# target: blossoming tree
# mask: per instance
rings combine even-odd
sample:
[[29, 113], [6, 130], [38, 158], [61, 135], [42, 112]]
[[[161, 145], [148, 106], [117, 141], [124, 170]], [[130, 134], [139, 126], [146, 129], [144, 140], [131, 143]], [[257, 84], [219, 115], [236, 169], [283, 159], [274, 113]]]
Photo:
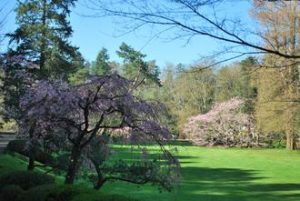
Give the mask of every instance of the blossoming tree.
[[[130, 181], [127, 173], [132, 173], [132, 169], [137, 169], [134, 165], [143, 166], [140, 176], [136, 177], [132, 182], [139, 183], [145, 183], [150, 182], [162, 185], [164, 187], [169, 187], [174, 181], [165, 182], [169, 178], [177, 179], [179, 163], [162, 144], [171, 137], [169, 131], [159, 124], [159, 111], [162, 111], [163, 106], [157, 103], [145, 102], [132, 95], [130, 88], [130, 81], [116, 74], [106, 76], [99, 76], [91, 77], [86, 83], [76, 86], [72, 86], [62, 81], [37, 81], [25, 94], [21, 100], [21, 106], [25, 112], [23, 116], [22, 132], [26, 134], [31, 128], [29, 122], [34, 122], [35, 128], [31, 133], [31, 141], [38, 141], [46, 139], [59, 139], [66, 148], [67, 146], [70, 151], [70, 155], [65, 183], [70, 184], [74, 182], [76, 174], [80, 165], [81, 158], [86, 155], [85, 160], [92, 161], [98, 176], [97, 187], [100, 188], [106, 181], [119, 179], [125, 181]], [[107, 151], [110, 147], [108, 143], [100, 140], [108, 130], [122, 129], [123, 128], [130, 129], [130, 138], [136, 142], [154, 142], [158, 144], [161, 150], [161, 154], [158, 159], [143, 160], [143, 162], [125, 166], [120, 174], [120, 165], [111, 169], [108, 177], [103, 177], [104, 169], [101, 160], [105, 161], [107, 158]], [[168, 178], [162, 176], [153, 176], [154, 173], [168, 174]], [[162, 178], [167, 178], [163, 182]]]
[[244, 100], [238, 98], [234, 98], [227, 101], [215, 104], [211, 110], [207, 113], [194, 116], [189, 118], [187, 123], [185, 125], [184, 130], [185, 134], [191, 138], [195, 144], [204, 145], [218, 145], [233, 146], [242, 145], [246, 144], [247, 146], [252, 142], [253, 136], [253, 128], [251, 123], [251, 119], [250, 115], [242, 112], [242, 107], [244, 103]]

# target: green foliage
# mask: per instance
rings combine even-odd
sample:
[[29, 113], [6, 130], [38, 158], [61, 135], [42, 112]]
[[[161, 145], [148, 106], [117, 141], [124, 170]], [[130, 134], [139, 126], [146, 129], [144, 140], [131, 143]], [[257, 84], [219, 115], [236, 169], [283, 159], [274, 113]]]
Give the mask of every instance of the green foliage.
[[78, 84], [82, 84], [86, 81], [86, 77], [87, 78], [89, 74], [89, 70], [87, 68], [83, 67], [79, 69], [75, 72], [76, 73], [71, 74], [69, 78], [70, 83], [74, 85]]
[[45, 184], [50, 184], [54, 183], [54, 178], [48, 175], [43, 174], [41, 173], [30, 171], [15, 171], [1, 176], [0, 179], [0, 189], [7, 185], [16, 185], [20, 186], [23, 190], [27, 190], [33, 187]]
[[3, 187], [0, 192], [0, 200], [3, 201], [16, 201], [20, 200], [20, 198], [24, 192], [24, 191], [20, 186], [14, 185], [7, 185]]
[[92, 65], [92, 73], [96, 75], [108, 75], [112, 73], [112, 68], [109, 63], [109, 56], [107, 50], [108, 49], [102, 48], [98, 54], [96, 60]]
[[222, 102], [230, 99], [236, 97], [241, 97], [245, 94], [244, 89], [243, 81], [244, 78], [242, 74], [241, 67], [237, 65], [235, 66], [224, 67], [219, 70], [216, 77], [217, 77], [216, 84], [216, 94], [215, 94], [217, 102]]
[[257, 72], [257, 86], [258, 92], [257, 101], [255, 107], [255, 115], [257, 123], [257, 127], [261, 133], [265, 136], [269, 136], [273, 133], [278, 133], [285, 134], [287, 142], [289, 141], [288, 138], [296, 140], [299, 135], [300, 131], [300, 121], [299, 117], [300, 107], [298, 100], [299, 100], [299, 87], [295, 86], [299, 81], [295, 80], [291, 84], [284, 76], [287, 70], [283, 69], [281, 72], [274, 68], [260, 68]]
[[154, 83], [158, 85], [160, 85], [160, 81], [159, 76], [160, 72], [154, 61], [144, 61], [144, 60], [146, 56], [140, 52], [135, 50], [131, 47], [125, 43], [122, 43], [119, 49], [119, 51], [117, 51], [118, 56], [123, 59], [123, 63], [122, 72], [127, 79], [133, 80], [136, 84], [145, 83]]
[[163, 86], [160, 91], [160, 99], [168, 108], [170, 112], [170, 115], [167, 122], [171, 127], [174, 132], [178, 131], [186, 121], [188, 117], [199, 113], [203, 113], [209, 110], [214, 100], [215, 82], [215, 76], [212, 70], [200, 70], [196, 67], [192, 67], [189, 69], [184, 71], [174, 72], [174, 66], [168, 66], [163, 74]]
[[76, 65], [72, 64], [74, 60], [78, 60], [78, 55], [77, 48], [72, 46], [68, 40], [71, 36], [73, 31], [67, 18], [70, 14], [70, 8], [74, 5], [76, 0], [58, 0], [54, 1], [44, 0], [22, 0], [18, 2], [16, 13], [16, 21], [18, 26], [14, 33], [9, 34], [10, 42], [14, 44], [14, 49], [10, 52], [15, 55], [22, 55], [28, 60], [36, 65], [39, 70], [35, 72], [44, 77], [65, 77], [76, 69]]
[[286, 108], [286, 103], [280, 101], [280, 97], [282, 96], [283, 89], [283, 85], [282, 85], [280, 72], [276, 71], [275, 69], [269, 68], [262, 68], [257, 71], [258, 77], [258, 81], [257, 85], [258, 89], [258, 96], [255, 109], [256, 114], [257, 126], [260, 131], [266, 134], [273, 132], [284, 132], [285, 122], [284, 124], [286, 118], [284, 112]]

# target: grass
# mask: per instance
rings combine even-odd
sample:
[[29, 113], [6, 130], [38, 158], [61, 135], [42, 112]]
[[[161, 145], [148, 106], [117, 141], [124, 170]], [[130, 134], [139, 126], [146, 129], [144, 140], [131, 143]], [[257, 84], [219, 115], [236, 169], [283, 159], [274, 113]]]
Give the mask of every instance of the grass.
[[[144, 201], [162, 200], [167, 201], [267, 201], [296, 201], [300, 200], [300, 152], [296, 151], [291, 151], [271, 149], [235, 149], [213, 148], [203, 148], [191, 146], [178, 146], [178, 153], [182, 168], [182, 176], [180, 184], [171, 192], [160, 192], [156, 187], [148, 185], [144, 186], [138, 186], [121, 182], [108, 183], [98, 192], [91, 190], [84, 190], [79, 200], [89, 200], [98, 201], [102, 200], [100, 193], [122, 195], [132, 199]], [[20, 158], [16, 158], [6, 155], [0, 155], [0, 171], [9, 171], [15, 168], [20, 169], [25, 167], [24, 161]]]

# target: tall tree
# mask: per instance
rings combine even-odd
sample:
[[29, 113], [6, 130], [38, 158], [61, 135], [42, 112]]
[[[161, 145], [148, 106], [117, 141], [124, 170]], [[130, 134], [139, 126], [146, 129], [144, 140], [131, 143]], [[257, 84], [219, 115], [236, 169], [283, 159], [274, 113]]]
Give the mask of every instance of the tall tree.
[[67, 78], [67, 75], [75, 70], [75, 68], [72, 64], [73, 60], [78, 56], [77, 52], [77, 48], [71, 45], [68, 39], [72, 34], [72, 29], [68, 20], [71, 11], [70, 8], [74, 5], [76, 0], [19, 0], [17, 9], [16, 10], [17, 15], [16, 20], [18, 27], [14, 33], [9, 34], [11, 44], [13, 44], [11, 52], [16, 55], [23, 55], [27, 60], [32, 62], [37, 65], [36, 70], [40, 77], [62, 77]]
[[[300, 111], [300, 106], [299, 102], [300, 98], [300, 90], [299, 86], [300, 82], [299, 77], [299, 67], [297, 59], [287, 59], [273, 55], [265, 56], [263, 65], [267, 67], [271, 67], [278, 70], [274, 72], [276, 76], [271, 79], [276, 79], [275, 92], [260, 99], [265, 99], [259, 104], [266, 104], [266, 99], [269, 104], [278, 105], [274, 109], [280, 112], [284, 117], [282, 123], [283, 123], [282, 128], [286, 135], [286, 145], [287, 149], [296, 149], [296, 138], [299, 133], [299, 128], [300, 122], [297, 116]], [[300, 43], [299, 41], [300, 33], [299, 29], [300, 25], [300, 18], [299, 14], [300, 10], [300, 5], [298, 1], [277, 1], [272, 3], [270, 2], [255, 0], [254, 5], [253, 14], [260, 23], [262, 29], [261, 36], [266, 39], [265, 48], [273, 47], [289, 54], [299, 54]], [[261, 92], [259, 96], [265, 96]], [[269, 89], [271, 86], [269, 83]]]
[[96, 75], [107, 75], [112, 73], [112, 68], [109, 63], [109, 56], [107, 50], [108, 49], [102, 48], [98, 54], [96, 60], [92, 65], [92, 73]]
[[122, 43], [118, 51], [117, 52], [118, 56], [122, 58], [123, 60], [123, 65], [122, 72], [126, 78], [132, 80], [135, 86], [136, 87], [145, 84], [156, 83], [154, 84], [160, 85], [159, 72], [160, 74], [159, 70], [154, 61], [146, 61], [144, 60], [146, 56], [147, 55], [142, 54], [141, 52], [137, 51], [125, 43]]
[[[58, 78], [68, 79], [69, 74], [76, 71], [78, 65], [82, 59], [81, 55], [78, 53], [77, 48], [72, 46], [68, 40], [72, 33], [72, 29], [68, 20], [70, 13], [70, 9], [74, 4], [76, 0], [19, 0], [16, 12], [16, 22], [18, 26], [14, 33], [8, 34], [10, 38], [10, 49], [3, 60], [4, 66], [4, 81], [3, 85], [4, 97], [4, 103], [5, 107], [4, 112], [6, 119], [13, 119], [17, 122], [18, 126], [23, 112], [20, 106], [20, 98], [24, 93], [27, 83], [33, 80], [27, 81], [23, 76], [19, 77], [20, 73], [29, 72], [34, 75], [29, 77], [36, 79], [47, 78]], [[30, 126], [29, 133], [33, 133], [36, 128], [36, 122], [34, 119], [27, 124]], [[34, 169], [34, 157], [32, 154], [28, 168], [30, 170]]]

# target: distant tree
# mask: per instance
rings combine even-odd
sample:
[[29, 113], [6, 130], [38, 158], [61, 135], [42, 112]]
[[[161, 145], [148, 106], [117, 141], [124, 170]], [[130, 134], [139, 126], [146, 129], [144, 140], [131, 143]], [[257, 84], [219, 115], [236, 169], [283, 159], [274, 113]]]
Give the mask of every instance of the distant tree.
[[216, 101], [221, 102], [229, 100], [234, 97], [243, 97], [244, 92], [243, 77], [241, 67], [240, 65], [236, 63], [229, 66], [224, 67], [219, 70], [216, 75], [216, 91], [215, 95]]
[[195, 144], [204, 145], [214, 145], [237, 146], [249, 146], [256, 141], [253, 141], [254, 137], [254, 131], [252, 134], [253, 129], [249, 134], [248, 126], [250, 116], [247, 114], [242, 112], [241, 108], [244, 103], [243, 99], [234, 98], [227, 101], [215, 104], [211, 110], [207, 113], [194, 116], [190, 117], [184, 127], [184, 132], [192, 139]]
[[160, 81], [159, 76], [160, 72], [154, 61], [144, 61], [144, 60], [146, 56], [140, 52], [135, 50], [131, 47], [128, 45], [124, 43], [122, 43], [118, 51], [117, 52], [118, 56], [123, 59], [122, 73], [123, 73], [126, 78], [134, 81], [134, 87], [137, 87], [143, 84], [147, 84], [152, 83], [159, 85], [160, 85]]
[[[44, 140], [44, 134], [47, 135], [48, 131], [59, 129], [63, 132], [55, 132], [55, 134], [60, 136], [59, 139], [65, 139], [65, 144], [71, 152], [66, 176], [65, 183], [70, 184], [74, 183], [75, 177], [77, 173], [83, 153], [98, 154], [96, 163], [94, 163], [98, 176], [98, 189], [106, 181], [120, 179], [124, 181], [134, 179], [138, 184], [141, 181], [162, 184], [160, 179], [164, 178], [169, 179], [173, 174], [178, 166], [176, 159], [163, 146], [164, 142], [170, 138], [169, 131], [160, 125], [158, 118], [160, 111], [163, 111], [161, 104], [146, 102], [135, 97], [131, 94], [130, 83], [131, 82], [115, 74], [107, 76], [93, 77], [83, 85], [71, 86], [65, 82], [57, 81], [53, 82], [45, 81], [41, 81], [34, 84], [25, 94], [21, 100], [21, 105], [25, 112], [23, 118], [22, 130], [26, 136], [31, 127], [27, 120], [34, 121], [37, 128], [33, 131], [31, 140]], [[124, 166], [122, 174], [118, 174], [118, 177], [112, 176], [102, 177], [102, 173], [106, 172], [101, 168], [102, 161], [106, 158], [98, 159], [106, 153], [101, 152], [102, 149], [96, 149], [101, 145], [95, 142], [96, 138], [103, 136], [107, 129], [121, 129], [123, 128], [130, 128], [130, 138], [134, 143], [145, 142], [152, 142], [156, 143], [161, 147], [162, 155], [155, 160], [146, 160], [139, 163], [135, 163], [131, 166], [126, 163], [122, 163]], [[129, 175], [132, 169], [138, 170], [137, 165], [141, 166], [142, 175], [130, 178], [125, 174], [127, 170]], [[107, 170], [111, 171], [117, 173], [123, 168], [119, 165]], [[164, 175], [154, 177], [153, 174], [160, 173], [156, 168], [163, 170]], [[90, 155], [91, 160], [96, 158]], [[170, 184], [174, 180], [168, 180]]]
[[[193, 66], [188, 69], [183, 70], [178, 72], [174, 72], [174, 66], [169, 66], [164, 73], [160, 98], [166, 104], [169, 109], [170, 113], [174, 118], [171, 122], [177, 121], [177, 127], [182, 135], [182, 127], [185, 123], [188, 117], [199, 113], [203, 113], [208, 111], [212, 105], [214, 100], [215, 82], [215, 76], [212, 70], [208, 69], [202, 71], [198, 71], [198, 68]], [[181, 138], [185, 136], [180, 135]]]
[[247, 58], [237, 63], [234, 63], [228, 66], [224, 67], [217, 71], [216, 76], [216, 91], [215, 95], [217, 101], [225, 101], [230, 99], [234, 97], [238, 97], [246, 99], [251, 99], [255, 97], [257, 92], [255, 86], [255, 71], [259, 68], [257, 60], [253, 57], [247, 57]]
[[257, 95], [257, 89], [255, 85], [255, 81], [257, 80], [255, 72], [259, 67], [257, 66], [259, 65], [257, 59], [253, 57], [247, 57], [246, 59], [242, 60], [239, 64], [241, 67], [242, 85], [243, 90], [242, 95], [243, 98], [248, 99], [252, 99], [256, 97]]
[[112, 68], [109, 63], [109, 56], [107, 52], [107, 49], [103, 48], [102, 48], [100, 52], [98, 54], [96, 60], [92, 65], [92, 73], [96, 75], [107, 75], [112, 73]]
[[168, 64], [165, 68], [162, 73], [162, 86], [159, 90], [159, 95], [157, 96], [161, 102], [163, 102], [166, 106], [169, 112], [165, 119], [166, 123], [169, 127], [170, 131], [171, 130], [172, 134], [178, 137], [179, 133], [179, 129], [178, 120], [179, 116], [177, 112], [176, 102], [174, 98], [175, 98], [175, 84], [176, 84], [175, 80], [176, 75], [174, 71], [174, 67], [172, 64]]
[[74, 73], [70, 75], [69, 79], [70, 83], [74, 84], [74, 85], [78, 84], [82, 84], [83, 83], [88, 79], [89, 73], [89, 69], [86, 67], [82, 67], [80, 68]]

